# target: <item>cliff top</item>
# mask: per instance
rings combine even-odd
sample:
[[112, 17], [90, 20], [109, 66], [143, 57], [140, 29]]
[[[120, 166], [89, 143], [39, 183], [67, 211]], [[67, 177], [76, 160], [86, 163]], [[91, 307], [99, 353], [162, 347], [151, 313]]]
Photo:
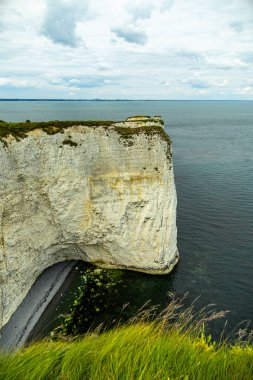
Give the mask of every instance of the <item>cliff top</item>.
[[125, 139], [133, 137], [133, 135], [144, 133], [150, 135], [159, 134], [167, 143], [171, 144], [171, 140], [165, 131], [163, 126], [164, 124], [160, 116], [133, 116], [128, 118], [124, 121], [100, 120], [68, 121], [59, 121], [59, 120], [44, 122], [32, 122], [28, 120], [25, 122], [8, 122], [0, 121], [0, 140], [4, 145], [8, 145], [6, 139], [10, 134], [17, 140], [28, 137], [28, 133], [36, 129], [40, 129], [49, 135], [60, 133], [63, 133], [65, 129], [75, 126], [82, 126], [94, 128], [100, 127], [113, 129]]
[[27, 133], [33, 130], [37, 129], [41, 129], [48, 134], [55, 134], [61, 132], [66, 128], [78, 125], [83, 126], [97, 127], [98, 126], [112, 126], [115, 122], [109, 120], [105, 121], [89, 121], [91, 120], [85, 121], [59, 121], [59, 120], [44, 122], [31, 122], [28, 120], [25, 122], [8, 122], [0, 121], [0, 137], [6, 137], [9, 135], [13, 135], [14, 137], [23, 138], [27, 137]]
[[45, 122], [31, 122], [29, 119], [25, 122], [7, 122], [0, 120], [0, 137], [6, 137], [11, 134], [11, 135], [19, 137], [26, 137], [26, 133], [35, 129], [41, 129], [48, 134], [54, 134], [60, 132], [64, 129], [73, 126], [81, 126], [96, 127], [101, 126], [105, 127], [112, 126], [138, 127], [142, 126], [146, 124], [150, 124], [160, 126], [165, 125], [160, 116], [156, 116], [152, 117], [148, 116], [133, 116], [127, 118], [126, 121], [99, 120], [68, 121], [62, 121], [58, 120]]

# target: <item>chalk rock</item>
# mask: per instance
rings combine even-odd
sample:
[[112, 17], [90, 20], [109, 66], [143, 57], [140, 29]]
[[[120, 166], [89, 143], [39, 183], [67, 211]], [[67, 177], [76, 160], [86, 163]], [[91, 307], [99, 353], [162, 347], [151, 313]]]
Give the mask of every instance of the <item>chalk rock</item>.
[[98, 123], [91, 125], [74, 125], [63, 128], [59, 133], [48, 133], [42, 128], [28, 131], [25, 138], [17, 139], [11, 134], [0, 140], [0, 328], [5, 324], [21, 302], [38, 276], [48, 267], [55, 263], [67, 260], [83, 260], [101, 267], [128, 269], [156, 274], [170, 273], [178, 259], [176, 219], [176, 193], [174, 181], [170, 140], [163, 128], [163, 123], [160, 118], [137, 117], [128, 119], [124, 122]]

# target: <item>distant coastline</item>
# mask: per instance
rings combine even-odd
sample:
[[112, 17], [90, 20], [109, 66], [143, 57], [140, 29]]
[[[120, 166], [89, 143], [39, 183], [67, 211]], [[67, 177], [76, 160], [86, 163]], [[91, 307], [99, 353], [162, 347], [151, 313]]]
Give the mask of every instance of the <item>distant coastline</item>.
[[253, 99], [245, 99], [247, 100], [239, 99], [95, 99], [69, 99], [71, 98], [64, 99], [60, 98], [54, 99], [47, 99], [19, 98], [0, 98], [0, 102], [9, 101], [14, 101], [16, 102], [21, 101], [46, 102], [55, 102], [60, 101], [65, 102], [63, 101], [74, 102], [87, 102], [91, 101], [106, 102], [118, 102], [116, 101], [123, 102], [121, 101], [128, 102], [148, 102], [146, 101], [155, 102], [209, 102], [252, 102], [253, 100]]

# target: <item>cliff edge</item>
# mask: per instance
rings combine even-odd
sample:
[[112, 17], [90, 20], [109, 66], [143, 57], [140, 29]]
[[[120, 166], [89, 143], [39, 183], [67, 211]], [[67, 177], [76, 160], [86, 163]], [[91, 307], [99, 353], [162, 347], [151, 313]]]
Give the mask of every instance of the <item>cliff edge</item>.
[[146, 117], [136, 116], [121, 122], [106, 121], [27, 123], [0, 123], [0, 328], [5, 324], [21, 302], [38, 276], [48, 267], [58, 262], [69, 260], [82, 260], [93, 263], [101, 267], [129, 269], [157, 274], [169, 273], [178, 261], [176, 219], [176, 194], [173, 171], [170, 139], [163, 128], [163, 123], [160, 117]]

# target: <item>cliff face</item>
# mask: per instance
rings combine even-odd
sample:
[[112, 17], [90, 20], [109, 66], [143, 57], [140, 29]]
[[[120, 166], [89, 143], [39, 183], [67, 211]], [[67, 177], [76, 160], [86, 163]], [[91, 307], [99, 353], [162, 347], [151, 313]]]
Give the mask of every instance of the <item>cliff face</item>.
[[49, 134], [42, 128], [28, 131], [25, 138], [15, 139], [12, 134], [2, 137], [0, 144], [0, 327], [5, 324], [20, 303], [39, 274], [54, 263], [66, 260], [82, 260], [106, 267], [123, 268], [152, 273], [166, 273], [172, 270], [178, 259], [176, 235], [176, 198], [171, 153], [171, 145], [159, 119], [130, 119], [126, 122], [100, 124], [95, 127], [84, 125], [75, 125], [66, 127], [57, 133]]

